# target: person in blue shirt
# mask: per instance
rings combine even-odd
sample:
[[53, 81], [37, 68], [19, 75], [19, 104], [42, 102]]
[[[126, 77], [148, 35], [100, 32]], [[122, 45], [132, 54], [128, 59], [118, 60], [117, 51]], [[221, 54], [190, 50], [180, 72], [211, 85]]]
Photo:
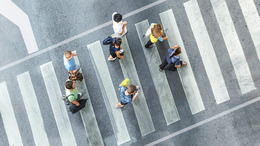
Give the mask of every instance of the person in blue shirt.
[[116, 105], [116, 108], [121, 107], [121, 108], [125, 106], [124, 105], [128, 104], [132, 104], [136, 98], [140, 91], [139, 87], [134, 85], [130, 85], [127, 87], [125, 87], [120, 84], [119, 87], [120, 93], [120, 97], [121, 101]]
[[66, 51], [63, 57], [65, 69], [66, 68], [70, 74], [73, 74], [77, 72], [80, 68], [80, 66], [76, 64], [75, 63], [75, 59], [72, 57], [78, 55], [76, 54], [75, 54], [70, 51]]
[[176, 71], [178, 67], [179, 68], [183, 66], [186, 66], [187, 64], [187, 62], [181, 61], [180, 56], [181, 52], [182, 54], [182, 49], [178, 46], [180, 45], [177, 45], [172, 48], [168, 49], [169, 54], [168, 55], [159, 67], [160, 69], [158, 70], [162, 71], [167, 65], [169, 65], [168, 70], [175, 71]]

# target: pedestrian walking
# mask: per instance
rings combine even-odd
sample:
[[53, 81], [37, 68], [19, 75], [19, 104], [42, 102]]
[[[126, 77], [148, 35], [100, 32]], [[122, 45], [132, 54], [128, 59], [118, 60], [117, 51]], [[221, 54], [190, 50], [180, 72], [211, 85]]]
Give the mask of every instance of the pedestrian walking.
[[70, 105], [69, 109], [73, 114], [77, 112], [83, 108], [84, 108], [86, 103], [87, 99], [81, 99], [83, 95], [82, 93], [78, 93], [77, 89], [76, 88], [76, 83], [75, 81], [67, 80], [65, 84], [66, 92], [65, 90], [66, 94], [66, 98], [68, 101], [68, 102]]
[[167, 69], [172, 71], [176, 71], [178, 67], [179, 68], [183, 66], [186, 66], [187, 64], [187, 62], [181, 61], [180, 56], [181, 52], [182, 54], [182, 49], [178, 46], [180, 45], [177, 45], [172, 48], [168, 49], [169, 54], [168, 55], [164, 60], [160, 66], [159, 67], [160, 69], [158, 70], [162, 71], [167, 65]]
[[157, 23], [152, 23], [149, 28], [146, 32], [145, 36], [147, 36], [148, 37], [149, 35], [149, 41], [146, 43], [145, 48], [151, 48], [153, 44], [157, 42], [159, 40], [161, 42], [163, 42], [163, 40], [167, 40], [168, 38], [169, 37], [165, 37], [165, 35], [163, 31], [162, 25]]
[[112, 43], [111, 43], [109, 48], [110, 54], [109, 58], [108, 56], [108, 61], [115, 61], [117, 58], [122, 59], [124, 58], [124, 56], [122, 48], [122, 39], [120, 38], [115, 37], [113, 38], [112, 39]]
[[125, 20], [124, 22], [122, 21], [123, 17], [122, 15], [116, 12], [115, 11], [112, 15], [113, 27], [114, 32], [116, 37], [121, 37], [127, 33], [127, 29], [126, 26], [127, 22]]
[[75, 60], [73, 56], [77, 56], [77, 54], [73, 53], [70, 51], [66, 51], [63, 57], [65, 69], [66, 68], [70, 74], [75, 74], [80, 68], [81, 67], [77, 64], [75, 64]]
[[[116, 108], [121, 107], [121, 108], [123, 107], [127, 104], [132, 104], [138, 95], [140, 91], [140, 88], [139, 87], [134, 85], [129, 85], [128, 87], [124, 87], [128, 85], [129, 82], [129, 79], [128, 80], [128, 81], [127, 80], [127, 79], [123, 81], [119, 86], [120, 96], [120, 100], [121, 100], [117, 105], [116, 103]], [[128, 82], [127, 84], [123, 82]], [[124, 84], [126, 85], [121, 85]]]

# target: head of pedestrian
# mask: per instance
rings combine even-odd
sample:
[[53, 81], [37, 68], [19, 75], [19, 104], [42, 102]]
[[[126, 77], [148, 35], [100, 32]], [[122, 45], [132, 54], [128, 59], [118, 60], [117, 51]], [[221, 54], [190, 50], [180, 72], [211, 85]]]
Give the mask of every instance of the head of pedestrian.
[[158, 38], [164, 36], [163, 29], [162, 30], [162, 25], [161, 24], [158, 24], [154, 25], [154, 26], [151, 30], [152, 35], [156, 38]]
[[134, 94], [136, 92], [137, 88], [135, 85], [129, 85], [129, 86], [126, 91], [130, 94]]
[[170, 58], [174, 57], [172, 56], [177, 56], [182, 53], [182, 49], [179, 47], [177, 47], [174, 52], [175, 53], [171, 54]]
[[116, 14], [115, 14], [113, 19], [114, 19], [115, 22], [120, 23], [118, 22], [122, 21], [122, 15], [118, 13]]
[[120, 46], [122, 43], [122, 39], [120, 38], [116, 38], [114, 43], [116, 47], [117, 45], [117, 47]]
[[65, 85], [66, 89], [71, 90], [73, 90], [76, 86], [76, 85], [75, 81], [66, 81]]
[[70, 51], [66, 51], [65, 53], [65, 57], [69, 62], [70, 58], [71, 60], [73, 56], [72, 57], [72, 52]]

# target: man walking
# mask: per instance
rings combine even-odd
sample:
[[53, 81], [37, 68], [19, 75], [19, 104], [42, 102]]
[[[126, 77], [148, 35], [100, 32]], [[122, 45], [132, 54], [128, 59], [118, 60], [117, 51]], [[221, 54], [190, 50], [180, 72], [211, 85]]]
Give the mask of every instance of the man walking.
[[82, 93], [78, 93], [77, 89], [76, 88], [76, 83], [77, 82], [73, 81], [68, 80], [68, 82], [67, 80], [65, 84], [66, 92], [66, 97], [68, 100], [70, 104], [69, 110], [70, 108], [70, 110], [73, 114], [77, 112], [83, 108], [84, 108], [86, 103], [87, 99], [82, 99], [80, 98], [84, 95]]
[[127, 33], [127, 29], [126, 26], [127, 22], [125, 20], [123, 23], [122, 19], [122, 15], [116, 12], [115, 11], [112, 15], [113, 26], [114, 32], [116, 37], [121, 37]]
[[72, 57], [78, 55], [76, 54], [75, 54], [70, 51], [66, 51], [63, 58], [64, 62], [64, 66], [65, 66], [69, 73], [73, 75], [74, 74], [80, 69], [80, 66], [76, 64], [75, 63], [75, 59]]

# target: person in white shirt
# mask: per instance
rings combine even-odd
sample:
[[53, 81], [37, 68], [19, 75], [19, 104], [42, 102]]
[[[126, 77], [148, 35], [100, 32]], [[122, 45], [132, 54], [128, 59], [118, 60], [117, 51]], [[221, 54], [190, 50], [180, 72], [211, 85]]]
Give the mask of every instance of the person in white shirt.
[[127, 33], [127, 29], [126, 26], [127, 22], [125, 20], [123, 23], [122, 19], [122, 15], [116, 12], [115, 11], [112, 15], [113, 26], [114, 32], [115, 37], [121, 37]]

